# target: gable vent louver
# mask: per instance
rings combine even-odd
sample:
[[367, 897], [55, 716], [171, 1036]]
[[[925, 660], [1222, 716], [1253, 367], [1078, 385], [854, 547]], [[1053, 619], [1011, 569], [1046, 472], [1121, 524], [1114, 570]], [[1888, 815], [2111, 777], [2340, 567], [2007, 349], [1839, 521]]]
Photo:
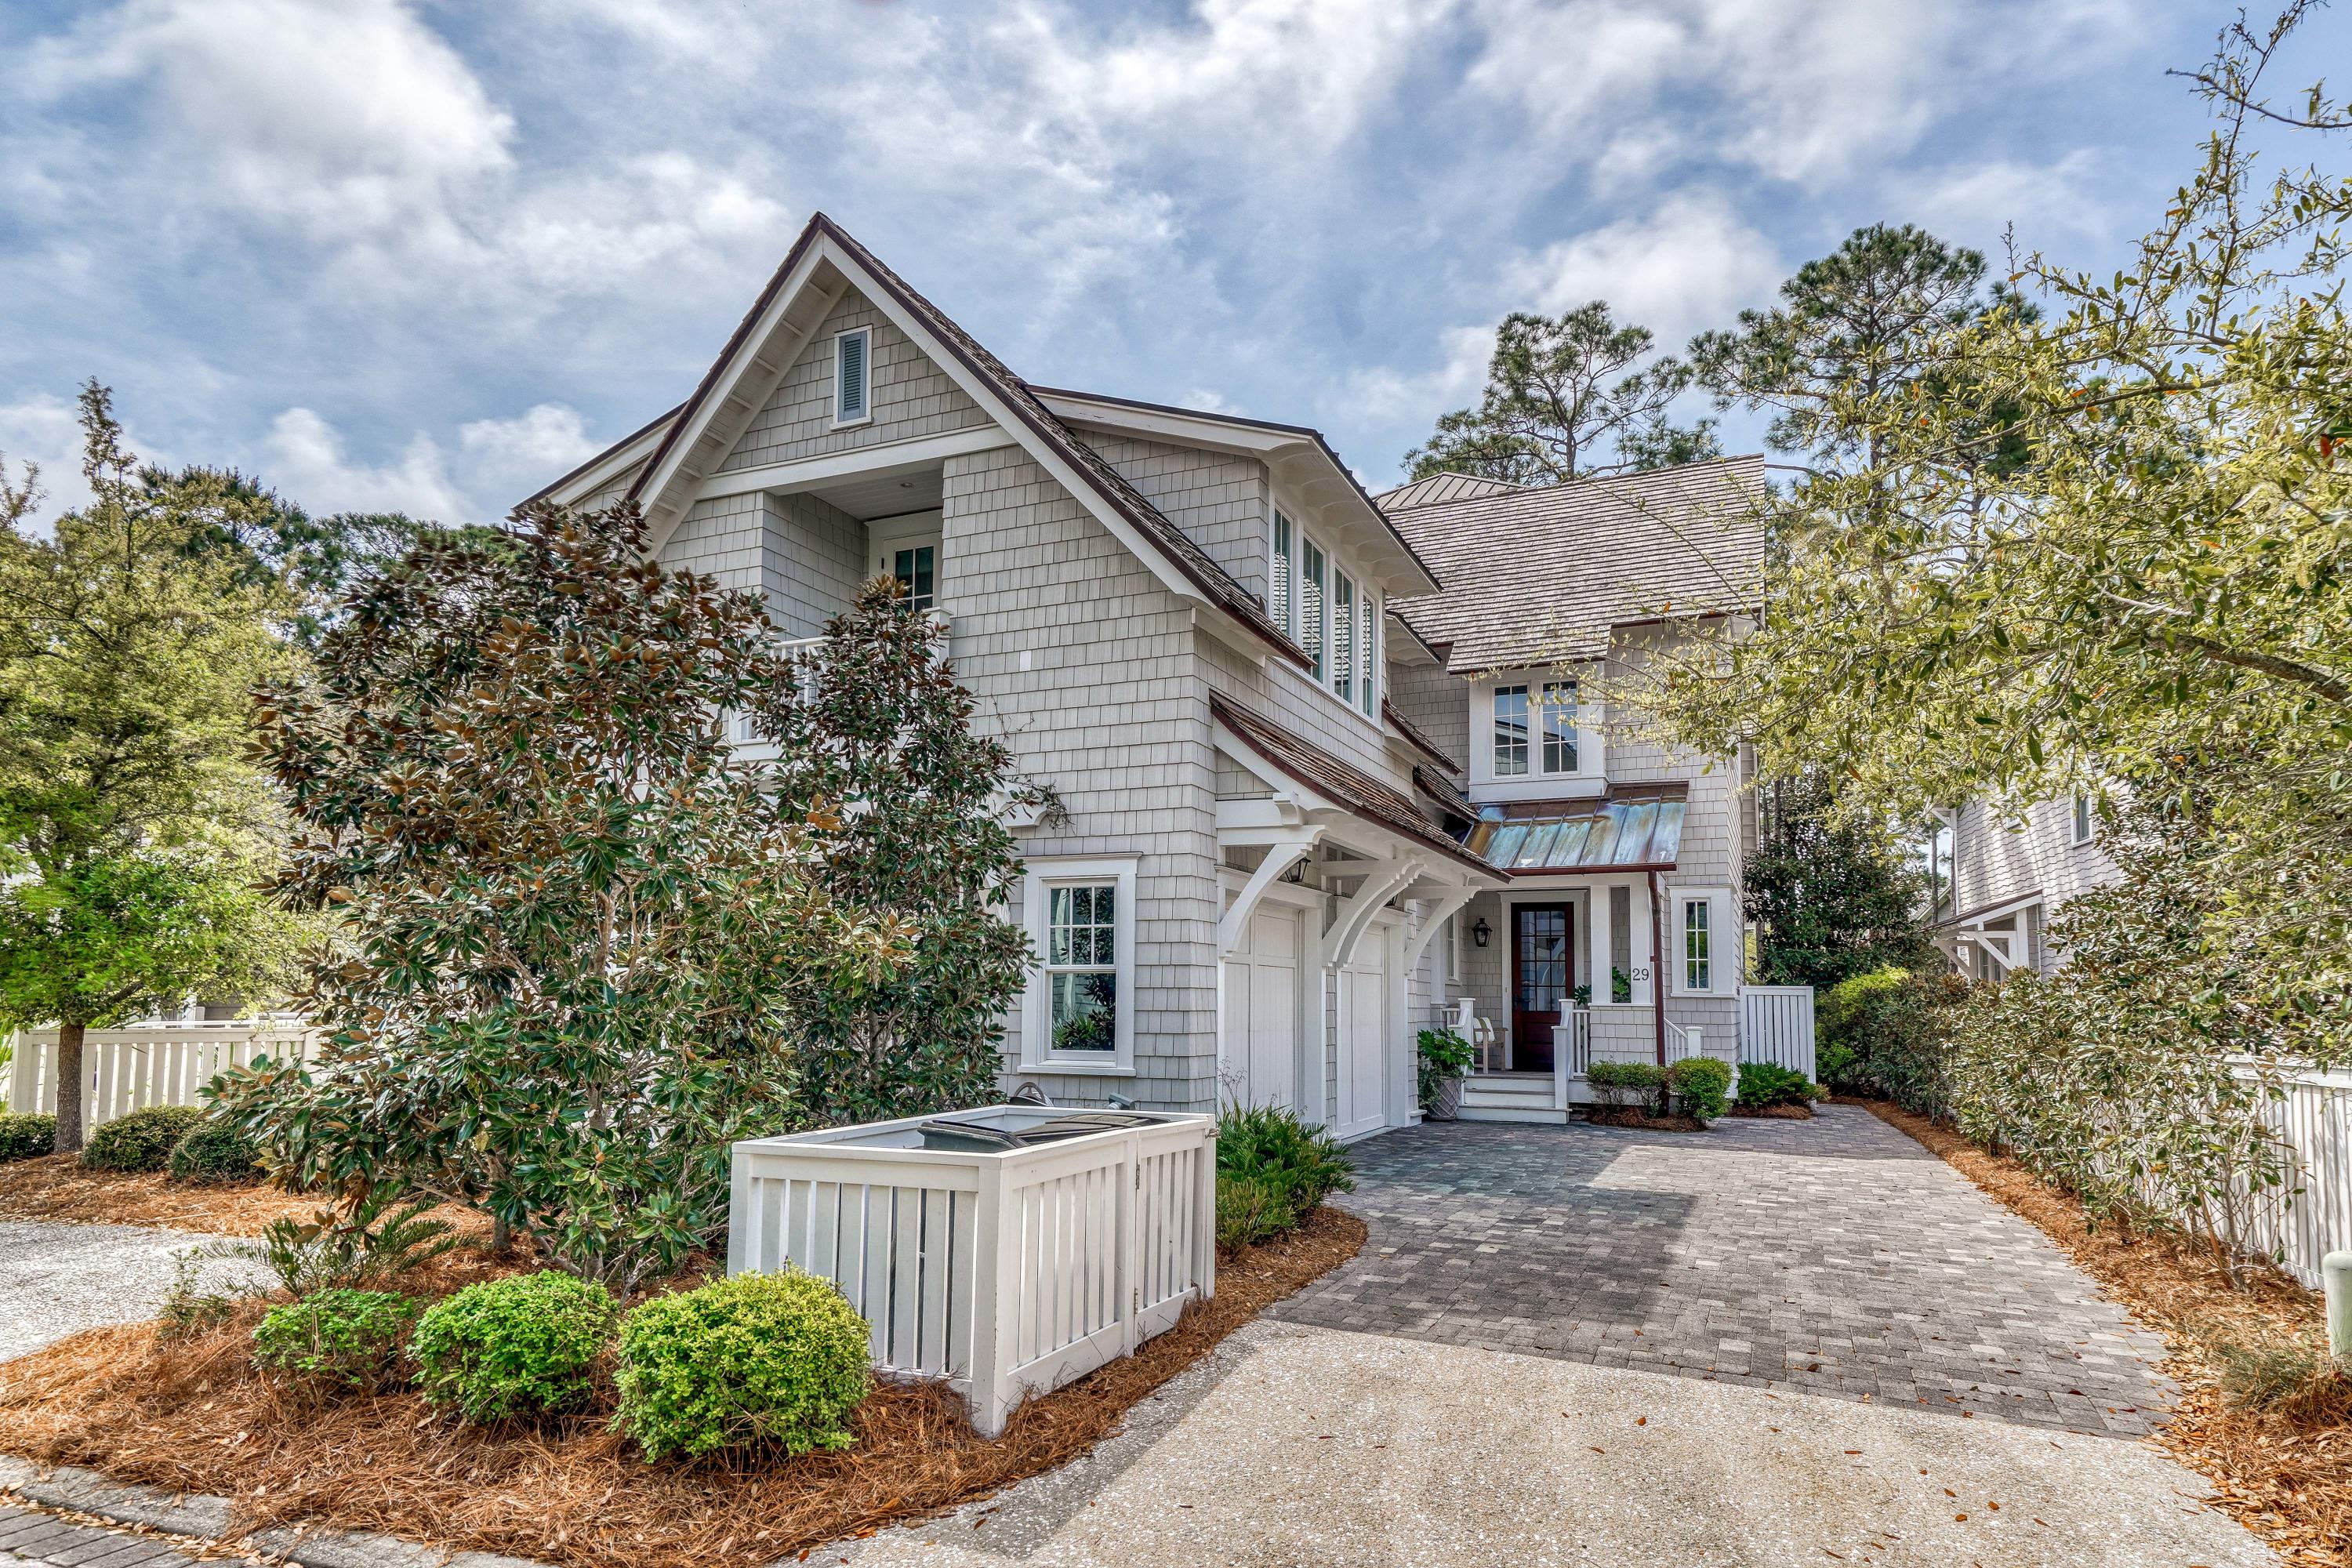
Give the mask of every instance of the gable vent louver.
[[837, 393], [836, 421], [846, 421], [863, 418], [867, 413], [868, 335], [863, 331], [845, 333], [837, 341]]

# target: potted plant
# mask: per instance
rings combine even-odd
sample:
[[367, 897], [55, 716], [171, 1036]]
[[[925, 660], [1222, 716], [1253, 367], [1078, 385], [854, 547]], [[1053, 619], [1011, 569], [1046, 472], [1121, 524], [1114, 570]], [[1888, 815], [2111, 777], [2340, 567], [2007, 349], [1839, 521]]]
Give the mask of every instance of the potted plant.
[[1458, 1117], [1463, 1075], [1475, 1058], [1472, 1045], [1451, 1028], [1423, 1029], [1419, 1034], [1418, 1097], [1426, 1115], [1432, 1120], [1453, 1121]]

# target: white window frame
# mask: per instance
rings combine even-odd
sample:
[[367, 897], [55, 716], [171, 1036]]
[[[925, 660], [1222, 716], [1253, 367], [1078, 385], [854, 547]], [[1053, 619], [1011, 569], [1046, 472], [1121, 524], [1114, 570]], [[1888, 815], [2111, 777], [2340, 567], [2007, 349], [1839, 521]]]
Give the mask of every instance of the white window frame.
[[[1737, 995], [1742, 961], [1742, 945], [1730, 888], [1700, 886], [1666, 889], [1670, 918], [1667, 927], [1671, 982], [1670, 994], [1676, 997], [1717, 997]], [[1702, 989], [1687, 985], [1686, 904], [1703, 902], [1707, 908], [1709, 984]]]
[[[1268, 577], [1266, 605], [1270, 617], [1313, 662], [1307, 678], [1342, 706], [1378, 724], [1385, 691], [1384, 647], [1385, 594], [1346, 563], [1320, 534], [1307, 528], [1287, 504], [1269, 503], [1265, 540]], [[1313, 626], [1308, 625], [1309, 556], [1323, 565]], [[1338, 658], [1343, 636], [1349, 646], [1349, 679], [1345, 692], [1340, 689]], [[1345, 629], [1339, 625], [1339, 586], [1344, 581], [1349, 585], [1353, 602]], [[1287, 528], [1287, 560], [1279, 545]]]
[[1298, 635], [1298, 561], [1302, 533], [1295, 519], [1276, 506], [1270, 524], [1268, 569], [1269, 574], [1268, 611], [1280, 630], [1296, 642]]
[[[1137, 864], [1136, 858], [1037, 858], [1027, 861], [1024, 889], [1024, 927], [1030, 937], [1035, 961], [1024, 995], [1020, 1070], [1090, 1076], [1131, 1076], [1134, 1072], [1135, 954]], [[1118, 1001], [1112, 1053], [1055, 1053], [1052, 1047], [1051, 994], [1045, 963], [1051, 889], [1055, 887], [1115, 885], [1114, 964]]]
[[[1493, 673], [1469, 686], [1471, 732], [1470, 784], [1474, 800], [1542, 799], [1594, 793], [1607, 779], [1602, 704], [1584, 698], [1581, 672], [1528, 668]], [[1528, 722], [1526, 771], [1504, 774], [1496, 772], [1495, 698], [1498, 689], [1526, 688]], [[1577, 766], [1568, 771], [1545, 771], [1545, 693], [1548, 687], [1577, 687], [1580, 700], [1572, 712]]]
[[[874, 389], [873, 331], [869, 325], [836, 333], [833, 341], [833, 428], [846, 428], [871, 423], [873, 418]], [[862, 340], [863, 398], [860, 412], [845, 417], [842, 412], [842, 363], [845, 342], [852, 338]]]
[[2096, 837], [2095, 801], [2088, 792], [2074, 792], [2070, 795], [2068, 826], [2070, 847], [2080, 847], [2093, 842]]

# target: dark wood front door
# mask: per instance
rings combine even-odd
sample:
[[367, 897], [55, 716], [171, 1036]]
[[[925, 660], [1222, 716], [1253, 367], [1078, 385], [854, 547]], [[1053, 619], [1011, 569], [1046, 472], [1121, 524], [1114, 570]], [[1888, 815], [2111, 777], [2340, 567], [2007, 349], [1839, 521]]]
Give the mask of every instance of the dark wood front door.
[[1513, 1070], [1549, 1072], [1553, 1065], [1553, 1030], [1561, 1021], [1561, 1005], [1571, 985], [1571, 915], [1567, 903], [1514, 905], [1512, 919], [1512, 1066]]

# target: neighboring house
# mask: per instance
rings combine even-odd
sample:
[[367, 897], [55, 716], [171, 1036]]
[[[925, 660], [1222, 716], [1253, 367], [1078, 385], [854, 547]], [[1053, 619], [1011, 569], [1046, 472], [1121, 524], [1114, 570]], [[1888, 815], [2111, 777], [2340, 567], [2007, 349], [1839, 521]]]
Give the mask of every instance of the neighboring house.
[[2046, 937], [2049, 921], [2070, 898], [2116, 879], [2116, 868], [2099, 841], [2096, 805], [2088, 794], [2033, 803], [2020, 816], [1979, 801], [1942, 814], [1931, 834], [1928, 854], [1933, 930], [1937, 945], [1959, 973], [1974, 980], [1997, 980], [2020, 968], [2045, 974], [2060, 961]]
[[[1533, 1062], [1549, 992], [1606, 960], [1632, 975], [1633, 994], [1601, 1033], [1612, 1050], [1651, 1053], [1653, 920], [1675, 956], [1665, 1018], [1722, 1027], [1706, 1046], [1727, 1055], [1742, 944], [1732, 894], [1748, 816], [1732, 775], [1632, 747], [1609, 756], [1587, 719], [1567, 774], [1556, 734], [1528, 733], [1521, 767], [1492, 748], [1490, 678], [1498, 663], [1580, 660], [1639, 647], [1670, 596], [1684, 609], [1719, 594], [1689, 549], [1747, 473], [1735, 463], [1609, 486], [1381, 508], [1313, 430], [1026, 384], [827, 218], [814, 218], [688, 401], [541, 492], [575, 508], [639, 503], [656, 559], [762, 592], [788, 636], [814, 637], [867, 576], [894, 574], [944, 625], [948, 658], [1021, 772], [1053, 789], [1061, 808], [1017, 826], [1027, 870], [1017, 910], [1042, 962], [1007, 1032], [1005, 1073], [1066, 1100], [1205, 1110], [1234, 1100], [1286, 1103], [1347, 1138], [1412, 1121], [1414, 1034], [1458, 994], [1502, 1005], [1504, 952], [1455, 940], [1474, 921], [1554, 931], [1520, 908], [1532, 889], [1556, 915], [1559, 956], [1524, 980], [1528, 1010], [1510, 1026], [1516, 1061]], [[1648, 848], [1528, 877], [1511, 848], [1536, 811], [1609, 822]], [[1617, 496], [1653, 498], [1677, 521], [1645, 518]], [[1741, 538], [1733, 579], [1754, 577], [1754, 541]]]

